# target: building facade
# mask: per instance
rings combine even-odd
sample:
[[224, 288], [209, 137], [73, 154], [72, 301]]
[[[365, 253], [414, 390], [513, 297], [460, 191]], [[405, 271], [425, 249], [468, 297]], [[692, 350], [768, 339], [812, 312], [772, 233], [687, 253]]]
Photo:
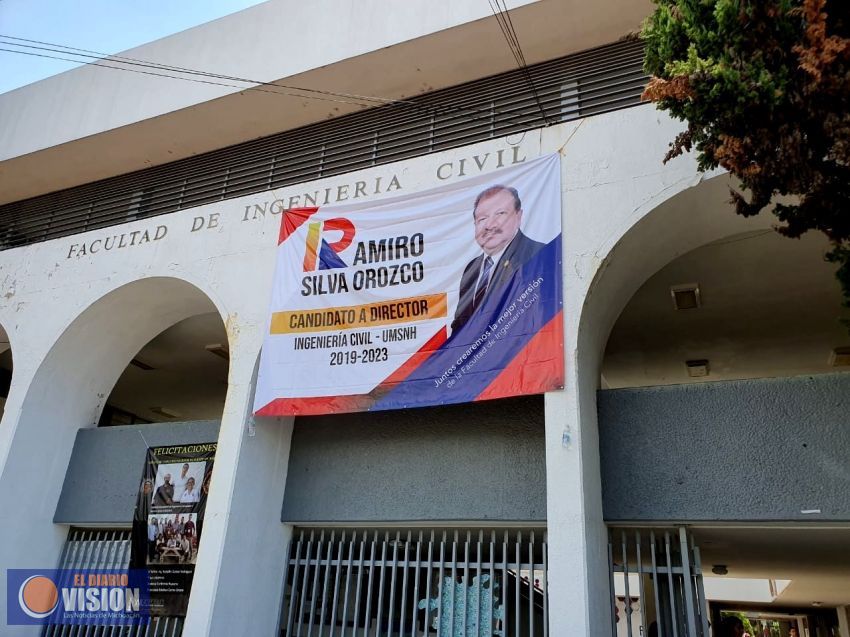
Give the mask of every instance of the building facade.
[[[188, 610], [168, 628], [186, 635], [283, 634], [350, 628], [358, 634], [473, 634], [444, 619], [443, 575], [463, 590], [449, 612], [470, 615], [465, 588], [488, 571], [501, 612], [477, 599], [476, 635], [641, 635], [655, 622], [661, 634], [708, 635], [724, 612], [740, 612], [779, 637], [794, 626], [812, 636], [848, 635], [850, 517], [847, 343], [838, 290], [818, 236], [792, 242], [775, 235], [770, 216], [741, 219], [728, 206], [729, 177], [699, 172], [692, 156], [661, 163], [680, 125], [639, 100], [643, 78], [641, 43], [628, 39], [651, 8], [641, 1], [610, 2], [604, 13], [586, 3], [527, 0], [508, 3], [531, 73], [519, 71], [486, 3], [408, 3], [403, 14], [383, 0], [350, 5], [272, 1], [123, 54], [110, 67], [86, 66], [1, 96], [0, 323], [7, 345], [0, 358], [8, 383], [0, 426], [1, 565], [5, 568], [48, 568], [67, 563], [74, 542], [126, 541], [147, 446], [214, 441], [219, 442]], [[251, 415], [281, 215], [288, 208], [414, 193], [553, 153], [559, 156], [562, 190], [565, 389], [543, 395], [407, 411], [294, 418], [255, 418]], [[5, 625], [1, 634], [34, 634], [38, 630]], [[723, 589], [723, 578], [736, 578], [742, 589]]]

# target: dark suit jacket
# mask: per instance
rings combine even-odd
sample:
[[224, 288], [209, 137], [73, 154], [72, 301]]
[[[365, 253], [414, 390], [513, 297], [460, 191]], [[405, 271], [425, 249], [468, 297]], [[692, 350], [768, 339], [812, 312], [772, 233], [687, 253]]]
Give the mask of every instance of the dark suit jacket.
[[[498, 262], [494, 265], [495, 269], [486, 293], [485, 298], [509, 281], [514, 273], [544, 247], [543, 243], [532, 240], [519, 231], [508, 246]], [[476, 285], [485, 255], [481, 254], [467, 264], [461, 279], [459, 299], [454, 320], [451, 325], [453, 334], [465, 324], [473, 314], [473, 303]]]
[[164, 506], [173, 504], [174, 494], [174, 486], [171, 484], [166, 484], [164, 483], [158, 487], [155, 493], [153, 505], [156, 506]]

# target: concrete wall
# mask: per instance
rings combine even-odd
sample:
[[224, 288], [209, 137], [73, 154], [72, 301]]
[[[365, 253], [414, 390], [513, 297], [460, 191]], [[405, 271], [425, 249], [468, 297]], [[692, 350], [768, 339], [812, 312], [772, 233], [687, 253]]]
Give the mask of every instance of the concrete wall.
[[146, 441], [149, 446], [211, 442], [218, 439], [219, 421], [184, 422], [80, 429], [77, 434], [56, 512], [53, 522], [72, 524], [102, 524], [129, 525], [132, 520], [146, 454]]
[[[408, 4], [405, 11], [394, 11], [386, 0], [370, 0], [356, 9], [328, 0], [305, 3], [292, 0], [273, 0], [121, 53], [125, 56], [154, 64], [164, 64], [267, 83], [294, 76], [377, 50], [490, 16], [488, 5], [469, 1], [449, 4], [435, 11], [434, 4], [420, 0]], [[0, 98], [0, 112], [11, 124], [0, 133], [0, 161], [158, 116], [244, 90], [247, 84], [219, 79], [220, 85], [166, 80], [159, 76], [105, 71], [101, 67], [83, 66], [19, 89]], [[536, 0], [509, 2], [514, 7]]]
[[282, 517], [285, 522], [352, 522], [501, 520], [546, 521], [546, 488], [543, 396], [521, 398], [417, 410], [339, 415], [296, 419]]
[[[104, 400], [130, 359], [152, 338], [183, 318], [217, 310], [227, 328], [231, 361], [215, 470], [187, 620], [187, 634], [268, 634], [275, 631], [277, 604], [282, 595], [281, 570], [291, 526], [280, 523], [288, 472], [295, 485], [299, 469], [288, 470], [291, 421], [250, 418], [257, 359], [267, 320], [266, 313], [280, 220], [278, 214], [255, 214], [276, 199], [286, 204], [308, 192], [350, 186], [360, 180], [386, 186], [395, 175], [405, 193], [459, 180], [462, 160], [469, 176], [490, 171], [499, 151], [512, 164], [551, 152], [561, 153], [563, 202], [564, 346], [567, 388], [545, 396], [545, 513], [549, 535], [549, 593], [551, 634], [608, 635], [610, 609], [607, 570], [607, 535], [603, 519], [596, 423], [596, 392], [606, 337], [625, 303], [648, 277], [676, 256], [708, 242], [770, 223], [719, 214], [710, 206], [698, 206], [707, 186], [690, 157], [664, 166], [658, 161], [679, 125], [643, 106], [426, 156], [177, 212], [169, 215], [0, 252], [0, 272], [5, 292], [0, 297], [0, 323], [7, 329], [15, 354], [15, 371], [0, 427], [0, 482], [15, 485], [0, 492], [0, 509], [18, 510], [19, 524], [0, 527], [0, 562], [11, 568], [32, 566], [24, 547], [38, 543], [44, 563], [57, 562], [67, 529], [52, 523], [78, 429], [96, 423]], [[501, 463], [485, 463], [493, 475], [514, 470], [506, 452]], [[395, 481], [419, 465], [398, 463], [392, 477]], [[104, 250], [106, 239], [124, 234], [120, 249]], [[329, 446], [346, 431], [339, 426], [323, 440]], [[455, 460], [481, 461], [449, 448]], [[363, 202], [403, 193], [381, 191]], [[695, 201], [679, 199], [686, 192], [696, 192]], [[463, 433], [444, 430], [466, 444]], [[462, 492], [447, 481], [446, 493]], [[248, 487], [256, 497], [240, 497]], [[525, 506], [520, 493], [513, 505]], [[468, 409], [489, 409], [483, 402]], [[199, 217], [204, 227], [193, 231]]]
[[817, 376], [722, 382], [651, 388], [600, 391], [598, 395], [604, 514], [607, 521], [766, 521], [771, 520], [850, 521], [850, 472], [848, 462], [850, 455], [850, 373]]

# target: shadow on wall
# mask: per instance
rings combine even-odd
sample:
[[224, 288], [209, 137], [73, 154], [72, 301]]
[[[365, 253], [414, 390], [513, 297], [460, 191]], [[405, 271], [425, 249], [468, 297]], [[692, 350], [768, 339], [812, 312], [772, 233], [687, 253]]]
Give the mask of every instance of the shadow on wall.
[[209, 312], [184, 319], [162, 332], [142, 348], [133, 358], [124, 370], [106, 401], [98, 426], [104, 426], [218, 419], [222, 413], [228, 385], [229, 353], [227, 332], [218, 312]]
[[543, 397], [538, 395], [429, 408], [302, 417], [295, 420], [282, 516], [282, 522], [359, 522], [459, 520], [499, 520], [546, 521], [546, 475]]

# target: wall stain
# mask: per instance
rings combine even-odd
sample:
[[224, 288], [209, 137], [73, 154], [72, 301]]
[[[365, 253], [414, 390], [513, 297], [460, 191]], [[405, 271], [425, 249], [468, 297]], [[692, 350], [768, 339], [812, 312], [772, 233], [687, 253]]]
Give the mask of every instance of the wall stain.
[[229, 314], [225, 322], [225, 326], [228, 337], [229, 348], [234, 347], [238, 341], [241, 331], [238, 322], [238, 316], [237, 312], [232, 314]]
[[9, 278], [7, 277], [4, 281], [3, 286], [6, 290], [3, 295], [5, 299], [10, 299], [15, 296], [16, 290], [16, 281], [14, 278], [9, 284]]

